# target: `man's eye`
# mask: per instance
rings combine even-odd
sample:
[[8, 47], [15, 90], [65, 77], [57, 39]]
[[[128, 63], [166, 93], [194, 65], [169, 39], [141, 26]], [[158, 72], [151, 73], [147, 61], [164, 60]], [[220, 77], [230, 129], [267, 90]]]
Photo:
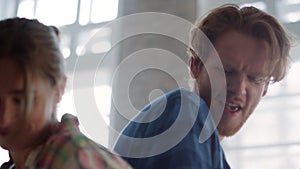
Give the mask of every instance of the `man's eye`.
[[267, 82], [267, 78], [265, 77], [251, 77], [250, 75], [249, 80], [257, 84], [263, 84]]
[[234, 74], [234, 71], [230, 70], [224, 70], [224, 71], [226, 75], [230, 75]]

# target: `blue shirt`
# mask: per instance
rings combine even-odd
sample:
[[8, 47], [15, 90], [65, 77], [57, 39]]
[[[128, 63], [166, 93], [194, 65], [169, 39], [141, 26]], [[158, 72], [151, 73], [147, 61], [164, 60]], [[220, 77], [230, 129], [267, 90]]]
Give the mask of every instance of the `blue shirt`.
[[212, 169], [228, 169], [230, 168], [226, 160], [224, 153], [220, 144], [217, 131], [206, 103], [197, 95], [184, 89], [176, 89], [158, 98], [141, 110], [133, 120], [126, 126], [117, 140], [114, 147], [114, 151], [121, 155], [124, 159], [136, 169]]

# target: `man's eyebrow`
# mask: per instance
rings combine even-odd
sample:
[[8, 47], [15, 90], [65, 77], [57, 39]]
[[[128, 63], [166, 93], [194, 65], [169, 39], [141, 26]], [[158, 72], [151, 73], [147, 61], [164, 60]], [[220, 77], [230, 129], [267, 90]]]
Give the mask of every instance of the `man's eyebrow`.
[[224, 69], [233, 69], [235, 68], [231, 65], [226, 63], [224, 63], [222, 64]]
[[261, 77], [265, 77], [269, 76], [265, 73], [257, 72], [255, 72], [250, 75], [252, 76]]

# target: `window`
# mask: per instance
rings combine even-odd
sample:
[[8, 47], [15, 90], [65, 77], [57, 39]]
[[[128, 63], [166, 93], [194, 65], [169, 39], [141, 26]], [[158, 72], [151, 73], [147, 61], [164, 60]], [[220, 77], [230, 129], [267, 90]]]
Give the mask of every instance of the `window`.
[[[22, 0], [18, 7], [18, 11], [17, 16], [21, 17], [32, 18], [36, 18], [40, 21], [46, 24], [51, 25], [60, 26], [74, 24], [77, 20], [77, 16], [80, 16], [78, 21], [81, 25], [85, 25], [91, 23], [98, 23], [111, 20], [117, 17], [118, 4], [118, 0], [80, 0], [82, 1], [74, 0], [62, 0], [64, 1], [58, 0]], [[80, 5], [79, 10], [77, 9]]]

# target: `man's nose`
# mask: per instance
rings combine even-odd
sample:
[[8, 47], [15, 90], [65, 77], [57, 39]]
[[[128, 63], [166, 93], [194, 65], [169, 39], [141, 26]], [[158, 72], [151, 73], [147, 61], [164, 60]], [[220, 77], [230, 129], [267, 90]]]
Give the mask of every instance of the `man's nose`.
[[228, 92], [234, 95], [246, 95], [247, 87], [247, 78], [245, 76], [241, 75], [237, 75], [233, 77], [228, 79], [227, 84], [228, 82]]

